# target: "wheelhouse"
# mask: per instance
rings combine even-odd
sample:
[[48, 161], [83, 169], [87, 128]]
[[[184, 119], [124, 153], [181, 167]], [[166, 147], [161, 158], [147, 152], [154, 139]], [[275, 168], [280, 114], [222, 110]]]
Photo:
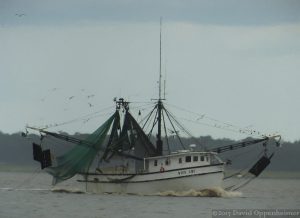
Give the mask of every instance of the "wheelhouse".
[[144, 161], [144, 171], [147, 172], [152, 172], [165, 171], [177, 169], [181, 169], [193, 167], [205, 166], [215, 164], [224, 163], [217, 157], [217, 153], [213, 152], [195, 152], [187, 150], [180, 150], [176, 152], [173, 152], [169, 155], [153, 157], [145, 158]]

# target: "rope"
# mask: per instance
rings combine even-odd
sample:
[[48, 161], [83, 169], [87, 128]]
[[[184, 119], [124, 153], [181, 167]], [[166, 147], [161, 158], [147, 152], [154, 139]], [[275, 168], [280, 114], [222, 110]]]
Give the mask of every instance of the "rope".
[[14, 190], [19, 189], [24, 185], [27, 183], [29, 183], [38, 176], [40, 172], [41, 174], [42, 170], [41, 171], [40, 167], [37, 167], [34, 171], [34, 172], [30, 174], [28, 178], [24, 180], [19, 184], [17, 185], [13, 188]]
[[[195, 120], [191, 120], [186, 118], [180, 118], [182, 119], [193, 123], [207, 126], [224, 130], [235, 132], [249, 136], [257, 135], [261, 137], [265, 137], [266, 136], [265, 134], [261, 134], [260, 131], [252, 130], [247, 127], [246, 128], [240, 127], [236, 125], [213, 118], [212, 117], [205, 114], [201, 114], [187, 110], [183, 108], [170, 104], [166, 104], [181, 111], [189, 112], [187, 113], [192, 114], [193, 114], [198, 116], [199, 118]], [[215, 122], [214, 124], [204, 123], [206, 122], [200, 122], [199, 119], [206, 120], [204, 119]]]
[[[231, 178], [234, 176], [241, 174], [241, 172], [242, 172], [247, 169], [251, 167], [253, 164], [252, 162], [250, 166], [250, 164], [248, 165], [246, 166], [248, 167], [243, 168], [243, 169], [238, 171], [237, 173], [233, 173], [232, 175], [225, 177], [222, 179], [225, 180]], [[256, 148], [254, 148], [249, 151], [244, 152], [241, 154], [248, 153], [252, 152], [252, 151]], [[265, 152], [263, 151], [259, 153], [257, 157], [261, 156], [262, 152], [263, 153]]]
[[101, 110], [88, 114], [74, 119], [66, 121], [59, 123], [46, 125], [43, 127], [38, 129], [44, 129], [42, 130], [48, 129], [54, 127], [58, 127], [73, 123], [77, 122], [82, 121], [86, 122], [97, 117], [106, 115], [112, 113], [106, 113], [98, 114], [104, 111], [108, 110], [114, 107], [115, 106], [112, 106], [105, 108]]
[[231, 190], [234, 191], [235, 191], [244, 187], [248, 184], [253, 180], [258, 177], [252, 177], [244, 183], [237, 187]]
[[[252, 177], [248, 180], [242, 184], [238, 186], [238, 183], [229, 187], [226, 188], [229, 189], [233, 191], [235, 191], [244, 187], [247, 185], [256, 178], [258, 177], [256, 176], [254, 176]], [[239, 174], [237, 173], [235, 174], [234, 174], [230, 176], [224, 178], [223, 180], [225, 180], [234, 176], [235, 175]], [[262, 155], [261, 154], [265, 152], [265, 150], [264, 150], [258, 154], [258, 157]], [[279, 147], [276, 147], [274, 152], [272, 153], [275, 154], [277, 152], [278, 148]], [[239, 172], [241, 172], [247, 168], [244, 168], [244, 169]], [[237, 186], [236, 188], [232, 189], [233, 187]], [[250, 174], [248, 173], [244, 175]]]
[[199, 144], [205, 151], [206, 149], [206, 147], [197, 139], [180, 123], [177, 120], [174, 116], [174, 115], [170, 113], [170, 112], [165, 109], [165, 112], [166, 110], [167, 114], [170, 114], [170, 116], [174, 121], [181, 129], [183, 131], [197, 143], [195, 144]]
[[171, 152], [170, 147], [168, 137], [166, 125], [164, 113], [162, 111], [162, 116], [164, 125], [164, 129], [166, 137], [166, 141], [168, 149], [168, 154], [170, 154], [170, 150]]

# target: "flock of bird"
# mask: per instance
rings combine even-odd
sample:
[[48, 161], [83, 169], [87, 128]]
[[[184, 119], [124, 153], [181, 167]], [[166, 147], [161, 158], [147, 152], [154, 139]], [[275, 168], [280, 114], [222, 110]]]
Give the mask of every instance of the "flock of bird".
[[[86, 95], [86, 99], [89, 99], [89, 101], [93, 99], [92, 98], [96, 97], [95, 96], [95, 94], [88, 94], [90, 95]], [[69, 102], [70, 101], [76, 98], [76, 97], [77, 96], [73, 95], [66, 98]], [[48, 94], [48, 95], [40, 99], [40, 101], [44, 102], [50, 94]], [[52, 93], [58, 90], [57, 88], [53, 88], [49, 90], [50, 92], [51, 93]], [[94, 106], [91, 102], [87, 102], [87, 105], [90, 107], [94, 107]], [[82, 92], [86, 91], [84, 90], [86, 89], [81, 89]]]
[[[266, 135], [258, 131], [251, 129], [252, 125], [246, 126], [248, 127], [241, 128], [231, 124], [220, 121], [210, 117], [205, 114], [197, 114], [196, 118], [193, 122], [220, 129], [228, 130], [230, 131], [239, 132], [240, 134], [255, 135], [265, 136]], [[89, 108], [95, 107], [94, 106], [91, 102], [91, 101], [95, 96], [95, 94], [88, 94], [90, 95], [84, 94], [84, 98], [88, 100], [87, 104]], [[83, 96], [72, 95], [68, 97], [65, 97], [67, 102], [72, 101], [77, 98]], [[41, 99], [41, 101], [45, 101], [45, 99], [51, 95], [51, 93], [55, 92], [59, 89], [57, 88], [53, 88], [49, 90], [50, 93], [45, 97]], [[176, 135], [180, 132], [175, 130], [167, 129], [169, 130], [169, 134], [174, 135]], [[85, 119], [84, 123], [88, 122], [91, 119]], [[81, 92], [85, 92], [85, 89], [81, 89]], [[65, 108], [64, 111], [65, 111], [69, 110]], [[191, 120], [186, 119], [187, 121], [191, 121], [193, 120]], [[139, 110], [139, 115], [141, 115], [141, 113]], [[205, 122], [205, 121], [209, 121], [210, 122]]]

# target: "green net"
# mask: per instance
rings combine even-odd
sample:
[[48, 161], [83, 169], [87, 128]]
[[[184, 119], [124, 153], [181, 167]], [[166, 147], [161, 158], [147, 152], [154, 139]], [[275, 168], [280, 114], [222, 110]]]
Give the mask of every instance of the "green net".
[[94, 132], [84, 140], [94, 145], [92, 146], [83, 144], [77, 145], [72, 149], [65, 154], [56, 158], [57, 166], [47, 168], [46, 171], [53, 176], [53, 183], [54, 185], [58, 183], [68, 179], [72, 177], [76, 174], [82, 172], [87, 172], [90, 166], [101, 147], [109, 129], [114, 119], [115, 114], [110, 117], [107, 121]]

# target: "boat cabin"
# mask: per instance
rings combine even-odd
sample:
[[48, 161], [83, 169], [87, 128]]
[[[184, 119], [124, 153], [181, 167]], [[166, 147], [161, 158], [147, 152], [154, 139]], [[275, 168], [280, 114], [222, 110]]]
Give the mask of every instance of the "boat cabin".
[[159, 172], [177, 169], [181, 169], [193, 167], [205, 166], [215, 164], [222, 163], [222, 161], [215, 155], [218, 153], [210, 152], [196, 152], [188, 150], [180, 150], [176, 152], [173, 152], [169, 155], [160, 156], [145, 158], [144, 161], [144, 171], [147, 172], [156, 172], [161, 171]]

